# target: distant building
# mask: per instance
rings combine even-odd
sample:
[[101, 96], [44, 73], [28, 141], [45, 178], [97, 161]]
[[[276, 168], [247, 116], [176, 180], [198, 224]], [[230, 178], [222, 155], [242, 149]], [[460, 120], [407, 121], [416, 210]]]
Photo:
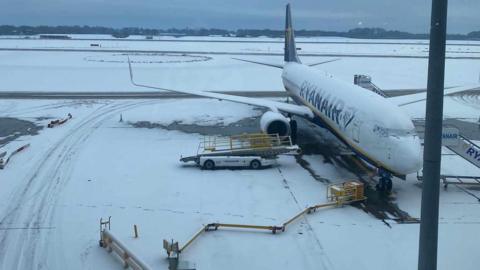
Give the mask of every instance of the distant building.
[[55, 35], [47, 34], [46, 34], [39, 35], [39, 38], [42, 39], [47, 39], [62, 40], [66, 40], [71, 39], [71, 37], [67, 35]]

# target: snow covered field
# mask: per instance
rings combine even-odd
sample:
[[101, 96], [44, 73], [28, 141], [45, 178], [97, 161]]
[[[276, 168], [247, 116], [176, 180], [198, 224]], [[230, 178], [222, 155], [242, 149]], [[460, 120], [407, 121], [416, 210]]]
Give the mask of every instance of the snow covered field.
[[[107, 39], [92, 40], [88, 39], [56, 40], [49, 40], [36, 38], [23, 40], [11, 39], [0, 39], [0, 48], [27, 48], [48, 49], [52, 48], [63, 49], [127, 50], [125, 49], [148, 50], [215, 52], [274, 53], [283, 53], [283, 40], [274, 38], [226, 38], [192, 37], [174, 38], [162, 37], [155, 40], [146, 40], [141, 37], [132, 37], [132, 40], [126, 39], [115, 40], [108, 36], [102, 36]], [[362, 40], [345, 38], [341, 39], [325, 38], [299, 38], [298, 41], [301, 46], [301, 53], [310, 54], [335, 53], [361, 55], [386, 55], [428, 56], [428, 42], [424, 41], [400, 40]], [[450, 42], [447, 50], [451, 56], [480, 56], [480, 42], [472, 41]], [[99, 46], [90, 46], [94, 44]]]
[[[44, 128], [35, 136], [23, 136], [0, 149], [31, 143], [28, 150], [14, 157], [5, 170], [0, 170], [0, 269], [120, 269], [121, 263], [99, 246], [99, 217], [112, 216], [112, 230], [154, 269], [167, 269], [166, 255], [162, 248], [163, 239], [176, 239], [182, 244], [204, 224], [212, 222], [277, 225], [308, 205], [324, 202], [327, 185], [317, 180], [292, 157], [281, 157], [275, 167], [262, 170], [225, 170], [203, 171], [191, 166], [181, 166], [179, 156], [193, 153], [202, 138], [201, 134], [154, 128], [134, 128], [129, 122], [148, 121], [167, 125], [173, 122], [214, 127], [233, 124], [243, 119], [258, 116], [259, 112], [250, 106], [200, 99], [167, 100], [86, 101], [0, 100], [0, 117], [16, 117], [44, 126], [52, 119], [63, 118], [70, 112], [74, 117], [64, 125], [51, 129]], [[194, 263], [198, 269], [385, 269], [416, 269], [419, 224], [399, 224], [390, 218], [383, 221], [355, 207], [322, 210], [299, 220], [281, 234], [221, 230], [203, 235], [182, 254], [182, 259]], [[128, 83], [128, 72], [125, 63], [85, 61], [86, 57], [99, 56], [91, 53], [11, 52], [3, 50], [0, 71], [5, 75], [0, 83], [0, 90], [117, 91], [135, 91]], [[228, 56], [212, 56], [208, 61], [177, 63], [135, 63], [138, 80], [151, 82], [169, 87], [217, 90], [281, 90], [279, 70], [234, 61]], [[440, 203], [439, 269], [478, 269], [480, 258], [476, 256], [478, 252], [480, 218], [479, 189], [451, 187], [441, 191]], [[425, 87], [426, 77], [426, 59], [346, 58], [321, 67], [348, 81], [358, 71], [372, 75], [376, 83], [387, 88]], [[419, 217], [421, 187], [413, 174], [407, 180], [394, 182], [395, 204], [414, 217]], [[478, 119], [480, 102], [476, 96], [445, 98], [445, 116]], [[476, 82], [480, 64], [470, 60], [449, 60], [446, 83], [458, 84]], [[353, 177], [351, 173], [324, 161], [321, 155], [303, 156], [316, 174], [337, 184]], [[445, 156], [442, 165], [444, 173], [480, 175], [480, 171], [456, 156]], [[412, 117], [423, 117], [424, 104], [420, 102], [404, 107]], [[140, 238], [133, 238], [133, 224], [138, 225]], [[132, 55], [134, 61], [145, 62], [145, 55], [137, 59]], [[319, 58], [307, 58], [304, 62], [315, 61]], [[119, 123], [120, 113], [124, 121]]]
[[[127, 56], [131, 57], [138, 78], [145, 82], [164, 87], [173, 87], [187, 89], [226, 91], [230, 90], [245, 91], [254, 90], [281, 91], [283, 87], [279, 78], [281, 71], [277, 69], [238, 61], [230, 58], [235, 57], [278, 63], [282, 62], [282, 56], [216, 55], [187, 53], [179, 54], [120, 52], [90, 52], [90, 50], [132, 50], [179, 51], [247, 53], [253, 52], [274, 53], [282, 53], [283, 43], [178, 42], [100, 41], [102, 47], [90, 47], [93, 41], [77, 40], [18, 40], [0, 39], [0, 48], [50, 48], [55, 49], [74, 48], [87, 50], [80, 52], [72, 52], [56, 51], [52, 52], [30, 51], [0, 51], [0, 72], [3, 76], [0, 86], [0, 91], [142, 91], [128, 84]], [[353, 75], [360, 72], [373, 77], [373, 82], [383, 89], [426, 88], [427, 59], [415, 58], [383, 58], [339, 56], [341, 60], [317, 67], [330, 73], [343, 80], [352, 81]], [[325, 53], [343, 55], [355, 54], [370, 55], [388, 55], [427, 56], [426, 45], [344, 44], [309, 44], [301, 44], [302, 53]], [[446, 85], [450, 86], [474, 83], [478, 81], [480, 72], [480, 59], [448, 59], [446, 66]], [[480, 57], [480, 45], [472, 41], [475, 46], [464, 46], [452, 45], [448, 46], [448, 56]], [[335, 58], [336, 57], [301, 57], [305, 63], [314, 63]], [[327, 42], [333, 39], [324, 38]], [[397, 42], [412, 42], [401, 40]]]

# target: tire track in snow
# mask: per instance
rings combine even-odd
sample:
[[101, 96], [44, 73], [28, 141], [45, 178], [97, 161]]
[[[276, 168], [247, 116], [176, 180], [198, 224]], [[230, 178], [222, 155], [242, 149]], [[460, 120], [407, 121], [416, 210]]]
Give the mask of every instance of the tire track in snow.
[[[32, 172], [24, 180], [25, 184], [16, 191], [7, 208], [7, 214], [1, 219], [0, 224], [9, 226], [13, 225], [29, 227], [52, 226], [55, 219], [55, 205], [64, 186], [68, 183], [69, 177], [73, 169], [73, 160], [80, 147], [102, 123], [109, 119], [113, 113], [156, 101], [145, 101], [141, 102], [130, 102], [111, 105], [107, 104], [98, 108], [88, 116], [47, 151], [43, 158], [34, 166]], [[59, 251], [52, 246], [61, 234], [58, 229], [45, 231], [37, 230], [27, 230], [15, 232], [5, 231], [0, 235], [0, 265], [2, 269], [47, 269], [58, 268], [60, 263], [63, 270], [65, 265], [62, 261], [62, 254], [55, 253], [55, 265], [47, 265], [50, 258], [48, 256], [51, 251]], [[28, 205], [30, 209], [21, 209]]]
[[[307, 230], [310, 235], [310, 239], [313, 239], [314, 242], [318, 247], [320, 251], [320, 260], [322, 268], [323, 269], [334, 269], [333, 265], [325, 252], [325, 251], [322, 244], [321, 244], [320, 240], [314, 232], [314, 230], [309, 221], [306, 215], [303, 215], [302, 219], [303, 219], [308, 228]], [[300, 205], [295, 195], [291, 189], [289, 185], [287, 180], [283, 174], [280, 168], [278, 167], [278, 171], [281, 177], [284, 184], [284, 187], [288, 190], [299, 210], [299, 211], [304, 209], [305, 207]]]
[[[35, 216], [39, 214], [38, 211], [28, 211], [26, 218], [24, 211], [20, 208], [26, 203], [30, 203], [34, 209], [42, 209], [46, 205], [42, 205], [38, 198], [45, 198], [44, 190], [49, 189], [57, 179], [47, 179], [52, 176], [46, 176], [42, 177], [41, 173], [49, 168], [58, 168], [61, 164], [52, 165], [48, 166], [50, 162], [57, 160], [57, 157], [60, 157], [62, 152], [58, 153], [61, 145], [67, 142], [70, 137], [79, 131], [83, 131], [85, 126], [95, 118], [99, 114], [103, 112], [102, 108], [108, 106], [106, 105], [99, 108], [85, 119], [77, 125], [77, 127], [68, 133], [46, 152], [47, 153], [35, 167], [33, 171], [33, 175], [29, 177], [26, 184], [19, 194], [15, 195], [9, 211], [0, 223], [4, 224], [5, 222], [17, 224], [22, 220], [24, 220], [23, 226], [32, 226], [30, 220], [34, 220]], [[30, 254], [25, 254], [29, 257], [28, 261], [32, 263], [31, 267], [22, 267], [21, 263], [27, 260], [22, 260], [22, 255], [28, 252], [23, 250], [29, 246], [24, 244], [33, 235], [38, 233], [38, 230], [31, 233], [17, 235], [13, 257], [13, 260], [18, 262], [17, 268], [24, 268], [33, 269], [34, 253], [34, 249], [30, 249]], [[2, 235], [0, 243], [0, 256], [6, 256], [1, 248], [7, 245], [9, 235]], [[34, 182], [41, 182], [35, 186], [33, 182], [38, 178], [42, 178]], [[0, 261], [6, 259], [0, 257]], [[15, 235], [10, 237], [14, 239]], [[38, 243], [32, 243], [35, 245]]]
[[[3, 111], [7, 113], [3, 116], [13, 116], [13, 115], [18, 117], [20, 115], [42, 111], [56, 109], [65, 107], [78, 106], [84, 105], [88, 105], [92, 104], [85, 101], [63, 101], [61, 102], [52, 103], [41, 105], [33, 106], [26, 108], [20, 108], [16, 110], [13, 110]], [[96, 102], [97, 104], [100, 102]]]

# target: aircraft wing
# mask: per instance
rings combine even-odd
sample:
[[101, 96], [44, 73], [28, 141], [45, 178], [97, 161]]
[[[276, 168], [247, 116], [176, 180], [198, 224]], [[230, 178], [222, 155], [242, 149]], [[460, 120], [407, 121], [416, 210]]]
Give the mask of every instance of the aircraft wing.
[[[283, 64], [275, 64], [262, 62], [244, 59], [236, 58], [232, 58], [232, 59], [245, 62], [262, 65], [276, 68], [283, 69]], [[337, 61], [342, 59], [340, 58], [334, 58], [336, 59], [332, 59], [315, 63], [307, 64], [307, 65], [311, 67]]]
[[132, 84], [136, 86], [146, 88], [188, 94], [203, 97], [240, 103], [261, 107], [266, 108], [272, 111], [277, 112], [284, 112], [309, 118], [313, 118], [313, 113], [308, 107], [304, 106], [286, 103], [263, 99], [238, 96], [219, 93], [203, 91], [170, 89], [142, 84], [135, 82], [131, 65], [130, 60], [128, 60], [129, 65], [130, 77]]
[[[422, 92], [422, 93], [393, 97], [392, 97], [388, 99], [399, 106], [403, 106], [423, 101], [427, 100], [426, 99], [427, 94], [426, 92]], [[476, 85], [472, 85], [455, 87], [444, 89], [444, 96], [451, 95], [462, 92], [472, 90], [480, 90], [480, 84], [474, 84]]]

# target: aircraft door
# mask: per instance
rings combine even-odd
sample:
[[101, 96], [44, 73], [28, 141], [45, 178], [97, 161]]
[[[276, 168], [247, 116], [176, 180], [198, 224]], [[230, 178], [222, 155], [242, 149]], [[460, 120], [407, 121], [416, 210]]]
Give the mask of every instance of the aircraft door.
[[352, 138], [356, 143], [360, 143], [360, 132], [361, 124], [363, 124], [359, 121], [356, 121], [352, 123]]
[[385, 159], [391, 159], [392, 157], [392, 151], [391, 146], [389, 142], [389, 137], [388, 130], [385, 128], [379, 123], [375, 123], [373, 127], [373, 133], [370, 140], [369, 144], [371, 144], [372, 149], [376, 149], [373, 151], [376, 151], [378, 156], [380, 157], [380, 156]]

